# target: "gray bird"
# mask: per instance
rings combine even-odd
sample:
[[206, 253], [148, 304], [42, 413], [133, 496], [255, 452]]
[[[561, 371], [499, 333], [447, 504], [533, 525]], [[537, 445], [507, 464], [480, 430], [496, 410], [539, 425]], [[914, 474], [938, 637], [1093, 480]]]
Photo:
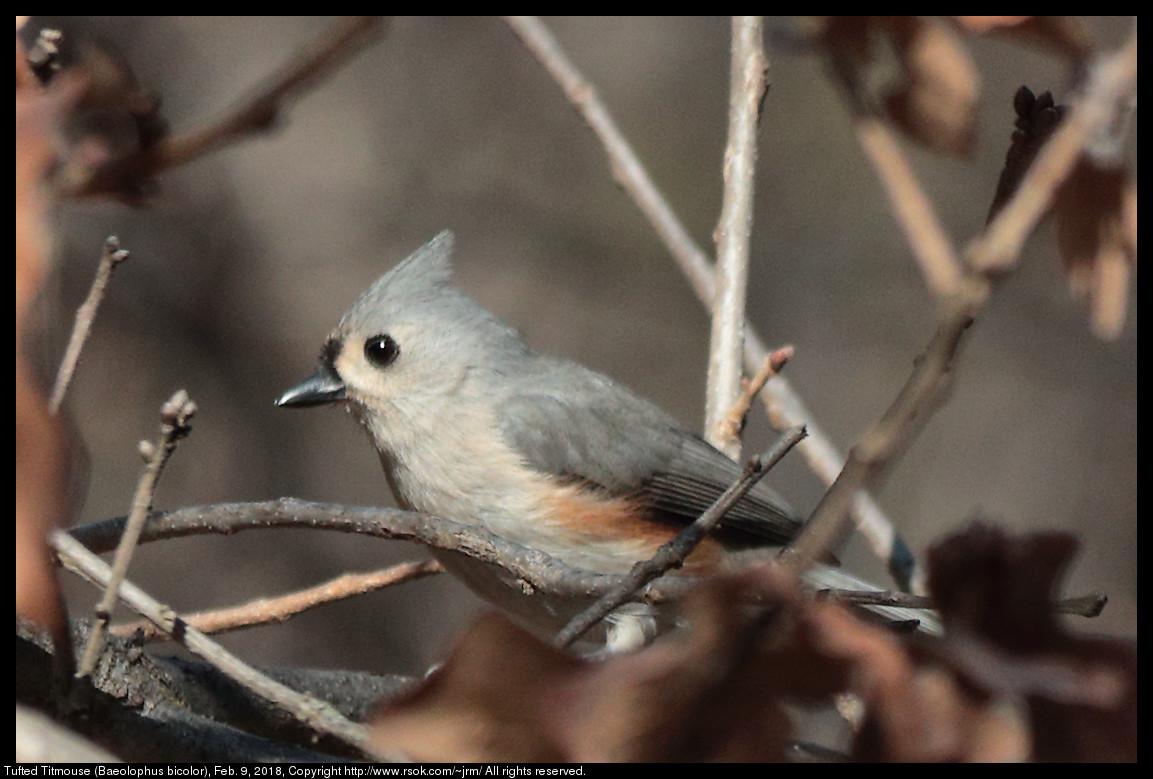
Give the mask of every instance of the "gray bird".
[[[606, 377], [574, 362], [533, 353], [518, 332], [450, 285], [453, 236], [446, 230], [388, 272], [360, 296], [325, 342], [317, 373], [279, 397], [278, 406], [346, 405], [370, 436], [398, 505], [478, 526], [513, 543], [546, 553], [575, 568], [602, 573], [624, 574], [703, 512], [741, 473], [742, 467], [649, 402]], [[759, 482], [725, 517], [718, 532], [690, 555], [684, 570], [692, 574], [721, 570], [744, 549], [787, 544], [802, 524], [778, 494]], [[587, 604], [530, 595], [504, 570], [458, 554], [433, 551], [437, 557], [475, 592], [541, 630], [555, 630]], [[618, 647], [642, 643], [657, 627], [652, 611], [632, 603], [609, 618], [610, 643]], [[808, 577], [821, 586], [862, 588], [868, 585], [823, 565]]]

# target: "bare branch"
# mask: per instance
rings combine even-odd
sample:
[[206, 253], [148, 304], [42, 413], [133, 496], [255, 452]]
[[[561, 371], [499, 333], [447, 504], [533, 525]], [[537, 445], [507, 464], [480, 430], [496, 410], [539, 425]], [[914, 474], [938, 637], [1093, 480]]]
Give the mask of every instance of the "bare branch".
[[912, 374], [888, 410], [869, 430], [851, 452], [845, 467], [815, 509], [799, 535], [781, 553], [781, 559], [800, 573], [813, 564], [840, 539], [854, 498], [859, 490], [872, 485], [886, 466], [891, 462], [918, 427], [925, 422], [931, 409], [940, 399], [949, 382], [951, 367], [964, 330], [972, 323], [972, 317], [965, 311], [958, 311], [941, 323], [932, 341], [920, 358]]
[[1127, 96], [1136, 76], [1136, 26], [1130, 39], [1118, 52], [1098, 63], [1091, 72], [1087, 92], [1071, 109], [1069, 117], [1040, 154], [1022, 184], [1001, 212], [970, 245], [968, 256], [970, 263], [960, 289], [962, 294], [952, 299], [949, 309], [944, 312], [933, 339], [895, 401], [854, 448], [845, 467], [813, 513], [801, 534], [782, 553], [783, 559], [801, 571], [808, 567], [840, 536], [852, 500], [857, 491], [872, 484], [907, 441], [913, 430], [924, 423], [949, 384], [952, 363], [962, 336], [987, 301], [993, 275], [1011, 268], [1024, 241], [1046, 209], [1038, 204], [1050, 202], [1053, 190], [1076, 162], [1081, 150], [1111, 121], [1116, 104]]
[[[198, 630], [185, 624], [172, 609], [152, 598], [129, 581], [124, 581], [116, 590], [124, 603], [168, 633], [188, 650], [210, 663], [231, 679], [263, 698], [279, 706], [316, 731], [334, 736], [366, 754], [370, 754], [370, 741], [367, 729], [348, 720], [329, 704], [299, 693], [263, 675], [214, 642]], [[66, 533], [56, 530], [50, 534], [49, 541], [66, 567], [86, 579], [106, 589], [113, 579], [113, 573], [107, 564]]]
[[186, 436], [190, 430], [188, 420], [195, 414], [196, 406], [184, 390], [178, 390], [161, 408], [161, 434], [158, 445], [141, 441], [140, 452], [146, 461], [146, 467], [138, 483], [129, 517], [117, 548], [112, 571], [107, 588], [96, 608], [96, 621], [85, 648], [76, 676], [81, 678], [89, 675], [94, 669], [103, 645], [103, 635], [116, 602], [118, 589], [126, 576], [127, 570], [152, 503], [155, 486], [164, 467], [179, 440]]
[[767, 62], [763, 42], [763, 22], [761, 17], [733, 17], [728, 139], [724, 155], [723, 175], [724, 185], [722, 209], [715, 236], [717, 246], [716, 291], [712, 306], [712, 329], [706, 393], [705, 439], [736, 461], [740, 457], [741, 443], [739, 438], [728, 434], [727, 415], [740, 391], [745, 320], [745, 310], [757, 149], [756, 142], [760, 108], [766, 89]]
[[335, 71], [355, 54], [377, 40], [384, 31], [383, 16], [359, 16], [339, 19], [323, 35], [305, 46], [283, 65], [248, 97], [238, 103], [220, 119], [210, 124], [164, 140], [150, 147], [137, 150], [97, 168], [86, 178], [71, 185], [64, 194], [71, 196], [85, 196], [136, 189], [129, 184], [143, 180], [161, 170], [184, 164], [227, 145], [265, 131], [274, 125], [283, 109], [299, 96]]
[[573, 618], [554, 638], [554, 645], [564, 648], [568, 647], [608, 614], [628, 600], [644, 586], [672, 569], [681, 567], [688, 556], [719, 523], [733, 506], [806, 435], [804, 428], [799, 426], [789, 431], [764, 455], [764, 459], [755, 458], [749, 462], [738, 480], [715, 500], [713, 504], [688, 527], [660, 548], [649, 560], [638, 562], [620, 584], [599, 598], [593, 605]]
[[106, 240], [96, 274], [88, 295], [84, 302], [77, 311], [71, 336], [57, 373], [48, 408], [51, 414], [57, 414], [74, 372], [81, 352], [86, 342], [99, 307], [104, 297], [107, 285], [115, 268], [129, 257], [129, 252], [121, 248], [118, 239], [114, 236], [110, 236]]
[[[566, 598], [597, 598], [621, 584], [624, 576], [589, 572], [571, 567], [537, 550], [527, 549], [477, 527], [440, 517], [391, 508], [343, 506], [284, 498], [272, 501], [195, 506], [150, 514], [140, 536], [140, 543], [200, 535], [230, 535], [242, 531], [281, 528], [321, 530], [360, 534], [383, 539], [411, 541], [502, 567], [519, 580], [526, 591]], [[71, 535], [97, 554], [113, 548], [127, 520], [119, 518], [70, 529]], [[683, 575], [648, 584], [640, 599], [651, 604], [677, 600], [700, 581], [699, 577]], [[771, 562], [775, 555], [775, 548], [742, 553], [741, 563]]]
[[854, 122], [857, 138], [885, 189], [895, 217], [903, 232], [931, 292], [939, 298], [947, 298], [959, 294], [962, 280], [961, 267], [955, 255], [952, 243], [939, 221], [931, 203], [919, 184], [890, 129], [879, 119], [873, 116], [856, 116]]
[[[547, 28], [536, 17], [506, 17], [506, 21], [560, 86], [570, 101], [595, 133], [605, 150], [614, 179], [634, 201], [648, 220], [690, 283], [695, 295], [706, 307], [711, 308], [715, 297], [716, 282], [710, 260], [690, 236], [660, 192], [592, 86], [571, 62]], [[798, 448], [812, 470], [827, 484], [831, 484], [844, 465], [845, 459], [813, 419], [812, 415], [783, 376], [768, 385], [762, 396], [773, 425], [779, 432], [803, 423], [809, 435]], [[871, 498], [862, 494], [854, 503], [854, 518], [870, 546], [887, 564], [901, 586], [909, 584], [913, 566], [906, 547], [896, 534], [891, 523]], [[744, 341], [744, 364], [749, 373], [758, 372], [770, 352], [754, 329], [746, 323]], [[904, 555], [894, 555], [894, 550], [904, 550]]]
[[[188, 614], [183, 617], [185, 623], [209, 635], [213, 635], [258, 626], [284, 623], [296, 615], [330, 603], [444, 572], [443, 566], [437, 560], [426, 560], [399, 564], [380, 571], [360, 574], [347, 574], [320, 585], [277, 597], [257, 599], [237, 607]], [[149, 642], [167, 639], [169, 635], [146, 621], [114, 626], [111, 632], [122, 637], [138, 636], [140, 641]]]

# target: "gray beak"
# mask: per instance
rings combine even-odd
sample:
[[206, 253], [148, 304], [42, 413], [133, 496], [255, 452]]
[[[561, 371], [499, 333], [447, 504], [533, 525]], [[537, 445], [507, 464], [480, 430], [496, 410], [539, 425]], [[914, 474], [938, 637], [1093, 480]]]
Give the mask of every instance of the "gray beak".
[[322, 364], [314, 375], [284, 393], [276, 402], [276, 406], [287, 407], [304, 407], [324, 404], [345, 399], [345, 386], [340, 378], [326, 365]]

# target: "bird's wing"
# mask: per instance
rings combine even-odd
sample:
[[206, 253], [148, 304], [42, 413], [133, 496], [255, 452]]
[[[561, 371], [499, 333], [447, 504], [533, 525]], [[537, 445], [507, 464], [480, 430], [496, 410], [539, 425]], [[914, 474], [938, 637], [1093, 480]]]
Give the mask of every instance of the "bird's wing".
[[[525, 377], [524, 387], [501, 398], [498, 407], [499, 424], [505, 439], [531, 467], [561, 478], [595, 484], [615, 496], [633, 495], [643, 498], [656, 510], [692, 521], [741, 476], [742, 467], [686, 429], [663, 411], [608, 379], [572, 363], [550, 360], [546, 383]], [[759, 482], [725, 517], [721, 526], [756, 537], [760, 542], [786, 543], [796, 534], [801, 524], [787, 504], [770, 489]]]

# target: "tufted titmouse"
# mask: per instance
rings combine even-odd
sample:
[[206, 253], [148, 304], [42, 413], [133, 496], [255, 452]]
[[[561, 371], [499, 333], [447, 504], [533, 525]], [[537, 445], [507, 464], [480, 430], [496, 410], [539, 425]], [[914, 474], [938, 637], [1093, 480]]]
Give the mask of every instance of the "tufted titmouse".
[[[343, 317], [325, 343], [317, 372], [277, 400], [280, 406], [304, 406], [342, 402], [369, 432], [398, 505], [478, 526], [519, 545], [547, 553], [578, 569], [622, 575], [693, 520], [741, 475], [741, 467], [651, 403], [577, 363], [533, 353], [518, 332], [450, 285], [452, 233], [442, 232], [374, 283]], [[743, 549], [788, 543], [802, 523], [771, 489], [759, 482], [726, 516], [717, 532], [689, 556], [684, 570], [692, 574], [720, 570]], [[444, 565], [480, 595], [539, 629], [554, 630], [586, 605], [529, 595], [502, 569], [451, 553], [435, 552]], [[634, 604], [609, 620], [610, 639], [625, 645], [654, 630], [653, 616]], [[861, 588], [863, 583], [827, 567], [810, 575], [819, 586]]]

